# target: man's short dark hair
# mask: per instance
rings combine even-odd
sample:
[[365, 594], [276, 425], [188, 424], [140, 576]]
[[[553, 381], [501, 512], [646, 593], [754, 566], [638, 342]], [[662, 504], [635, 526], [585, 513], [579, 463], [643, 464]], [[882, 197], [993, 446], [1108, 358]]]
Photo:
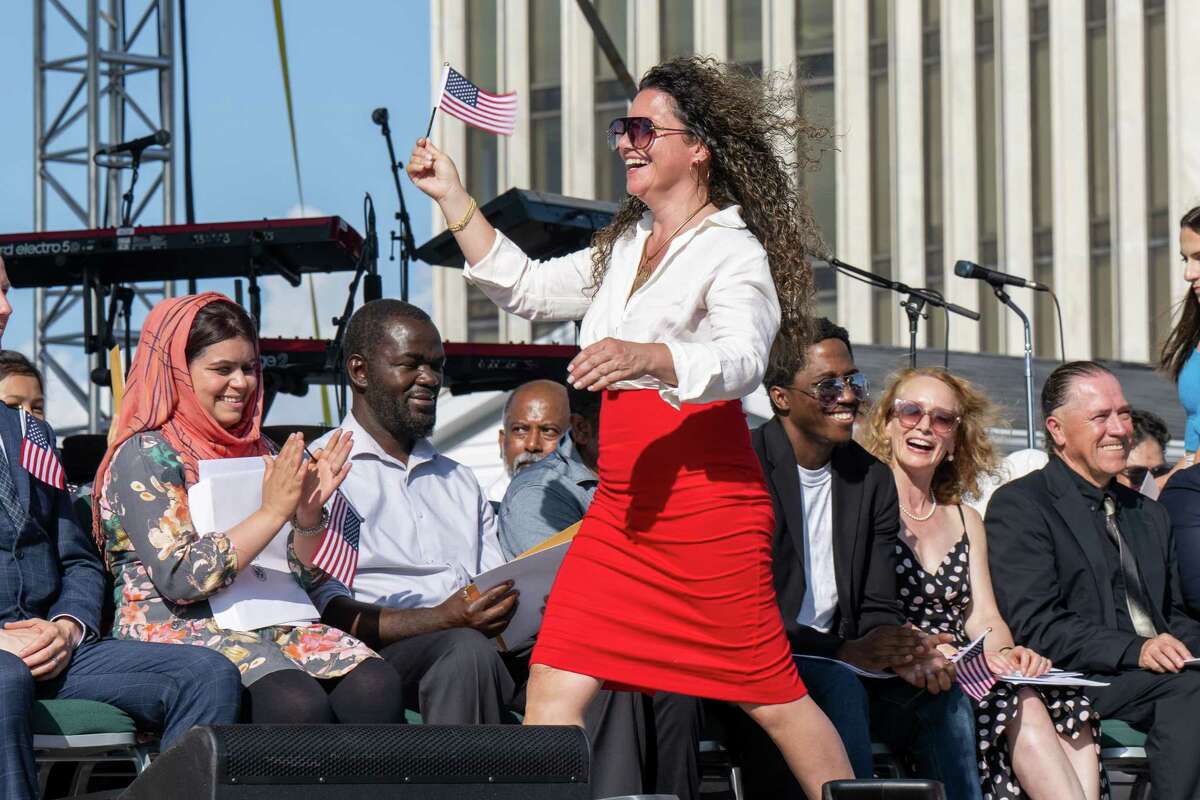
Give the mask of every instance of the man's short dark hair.
[[343, 365], [353, 355], [358, 355], [368, 362], [372, 360], [382, 336], [385, 325], [394, 320], [403, 320], [421, 323], [434, 324], [427, 312], [412, 304], [396, 299], [385, 298], [371, 301], [360, 307], [352, 316], [348, 324], [343, 344]]
[[0, 381], [12, 375], [36, 378], [40, 388], [44, 391], [44, 383], [41, 373], [31, 361], [20, 352], [12, 350], [0, 350]]
[[1165, 453], [1170, 440], [1170, 434], [1167, 425], [1163, 419], [1154, 413], [1139, 409], [1134, 409], [1131, 414], [1133, 426], [1133, 446], [1137, 446], [1143, 439], [1149, 438], [1157, 442]]
[[1111, 370], [1098, 362], [1086, 360], [1078, 360], [1064, 363], [1055, 368], [1046, 379], [1041, 392], [1041, 410], [1044, 422], [1060, 407], [1068, 402], [1070, 393], [1076, 380], [1090, 376], [1107, 375], [1115, 377]]
[[603, 393], [577, 389], [568, 385], [567, 387], [570, 411], [573, 414], [577, 414], [595, 425], [599, 419]]
[[[824, 316], [813, 320], [812, 337], [807, 340], [799, 340], [783, 335], [777, 336], [772, 346], [762, 384], [768, 389], [774, 386], [791, 386], [795, 376], [806, 364], [808, 347], [829, 339], [843, 341], [853, 361], [853, 350], [847, 330]], [[773, 411], [779, 412], [772, 403]]]

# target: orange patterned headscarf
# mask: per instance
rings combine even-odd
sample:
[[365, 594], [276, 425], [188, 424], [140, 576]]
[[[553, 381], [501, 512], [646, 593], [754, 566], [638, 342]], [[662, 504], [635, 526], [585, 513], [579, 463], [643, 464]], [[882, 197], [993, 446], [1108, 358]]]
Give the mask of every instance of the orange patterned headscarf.
[[259, 381], [254, 395], [246, 406], [242, 420], [233, 429], [224, 429], [200, 403], [195, 396], [185, 353], [193, 322], [200, 309], [213, 302], [233, 302], [221, 293], [208, 292], [165, 300], [154, 307], [145, 320], [127, 380], [125, 394], [94, 484], [93, 531], [102, 552], [104, 547], [99, 517], [99, 500], [112, 458], [123, 443], [139, 432], [159, 430], [179, 454], [188, 485], [197, 481], [197, 464], [199, 460], [260, 455], [269, 452], [260, 432], [263, 401], [261, 366], [255, 366]]

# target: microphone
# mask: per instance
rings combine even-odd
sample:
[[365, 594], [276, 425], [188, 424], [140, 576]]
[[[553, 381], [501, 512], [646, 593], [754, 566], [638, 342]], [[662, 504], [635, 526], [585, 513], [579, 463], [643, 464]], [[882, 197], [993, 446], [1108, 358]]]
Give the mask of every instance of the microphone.
[[125, 153], [139, 152], [153, 145], [166, 146], [171, 140], [171, 134], [165, 130], [159, 130], [154, 133], [140, 138], [99, 149], [96, 154], [110, 156]]
[[381, 126], [387, 125], [389, 118], [389, 114], [386, 107], [381, 107], [375, 109], [372, 113], [371, 118], [374, 123]]
[[1023, 278], [987, 268], [966, 260], [958, 260], [955, 265], [954, 271], [957, 276], [964, 278], [982, 280], [996, 287], [1007, 285], [1039, 291], [1049, 291], [1051, 287]]

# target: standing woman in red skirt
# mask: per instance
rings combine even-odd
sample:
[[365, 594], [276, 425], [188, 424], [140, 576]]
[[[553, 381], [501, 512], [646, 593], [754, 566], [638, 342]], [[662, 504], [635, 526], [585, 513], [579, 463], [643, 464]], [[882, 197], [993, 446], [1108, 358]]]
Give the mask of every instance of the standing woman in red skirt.
[[573, 386], [604, 392], [600, 427], [599, 488], [555, 583], [532, 660], [526, 723], [581, 725], [585, 707], [600, 688], [667, 691], [738, 703], [771, 735], [809, 797], [818, 797], [823, 782], [852, 776], [838, 733], [807, 694], [793, 663], [773, 588], [770, 558], [774, 514], [739, 401], [759, 385], [775, 333], [804, 336], [812, 290], [811, 270], [804, 256], [816, 237], [809, 210], [795, 184], [809, 129], [798, 116], [794, 84], [780, 75], [765, 82], [710, 60], [691, 58], [668, 61], [647, 72], [627, 116], [614, 120], [608, 130], [609, 144], [626, 166], [627, 196], [610, 224], [595, 235], [590, 248], [548, 261], [533, 261], [478, 213], [450, 158], [425, 139], [418, 140], [407, 167], [414, 184], [438, 203], [467, 261], [466, 277], [505, 310], [533, 320], [582, 320], [581, 351], [568, 368]]

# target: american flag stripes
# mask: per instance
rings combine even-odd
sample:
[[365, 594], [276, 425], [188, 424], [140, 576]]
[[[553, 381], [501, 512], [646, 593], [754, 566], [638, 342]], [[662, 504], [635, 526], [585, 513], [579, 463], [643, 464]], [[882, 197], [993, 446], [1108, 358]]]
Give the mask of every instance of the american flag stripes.
[[313, 560], [313, 564], [340, 582], [348, 588], [352, 587], [358, 560], [359, 538], [362, 519], [347, 501], [341, 492], [336, 491], [329, 509], [329, 523], [325, 534]]
[[47, 429], [41, 421], [22, 411], [22, 419], [24, 432], [22, 440], [20, 457], [21, 465], [29, 474], [41, 481], [60, 490], [65, 488], [65, 473], [57, 455], [51, 444]]
[[966, 649], [956, 654], [954, 661], [956, 668], [956, 680], [963, 692], [977, 702], [981, 701], [991, 690], [997, 680], [987, 663], [984, 648], [984, 636], [981, 636]]
[[500, 135], [512, 135], [515, 127], [517, 107], [517, 97], [515, 91], [500, 95], [492, 94], [481, 89], [448, 65], [444, 69], [441, 95], [438, 102], [439, 108], [472, 126]]

